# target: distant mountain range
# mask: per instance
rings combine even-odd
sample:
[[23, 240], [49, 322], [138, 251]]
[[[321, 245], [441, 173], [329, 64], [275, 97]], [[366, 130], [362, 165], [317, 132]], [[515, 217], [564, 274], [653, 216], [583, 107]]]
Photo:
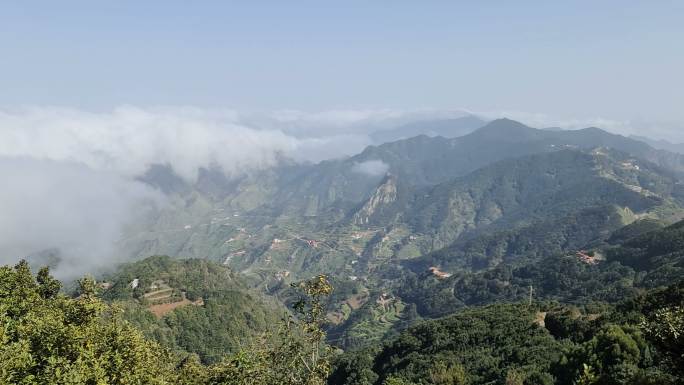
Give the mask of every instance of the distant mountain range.
[[[369, 147], [359, 154], [345, 159], [325, 161], [317, 164], [298, 164], [284, 160], [279, 167], [228, 179], [218, 170], [201, 170], [197, 184], [187, 185], [167, 167], [154, 167], [142, 179], [172, 195], [174, 204], [147, 223], [133, 229], [124, 247], [134, 255], [166, 254], [177, 256], [208, 257], [248, 273], [261, 272], [272, 275], [284, 270], [294, 274], [322, 271], [364, 276], [392, 258], [414, 258], [437, 250], [461, 239], [504, 229], [533, 228], [537, 222], [555, 223], [577, 215], [583, 210], [609, 206], [630, 216], [672, 216], [681, 199], [679, 176], [684, 169], [684, 156], [653, 148], [643, 142], [606, 132], [597, 128], [567, 131], [538, 130], [508, 119], [498, 119], [461, 137], [449, 138], [422, 135]], [[609, 221], [595, 231], [614, 229], [616, 223]], [[498, 255], [485, 262], [487, 266], [507, 256]], [[318, 247], [307, 247], [307, 240], [322, 241]]]
[[681, 154], [684, 154], [684, 143], [674, 143], [664, 140], [657, 140], [651, 139], [647, 137], [641, 136], [636, 136], [634, 135], [629, 137], [631, 138], [646, 143], [652, 147], [658, 149], [660, 149]]
[[464, 117], [458, 118], [434, 120], [421, 121], [409, 123], [395, 128], [373, 132], [370, 136], [374, 143], [380, 144], [409, 138], [421, 135], [425, 135], [431, 137], [442, 136], [440, 137], [451, 138], [462, 136], [468, 134], [485, 125], [486, 121], [473, 115], [469, 115]]

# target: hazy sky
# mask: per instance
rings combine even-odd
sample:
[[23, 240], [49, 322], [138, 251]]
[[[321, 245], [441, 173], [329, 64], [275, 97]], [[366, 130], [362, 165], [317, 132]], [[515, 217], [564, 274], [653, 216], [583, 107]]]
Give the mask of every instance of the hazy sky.
[[0, 106], [34, 105], [65, 106], [90, 110], [108, 110], [124, 104], [139, 106], [180, 105], [242, 109], [294, 109], [310, 111], [363, 108], [434, 109], [463, 108], [480, 112], [511, 111], [548, 114], [558, 119], [616, 119], [684, 127], [684, 24], [684, 1], [338, 1], [100, 1], [34, 1], [0, 2]]

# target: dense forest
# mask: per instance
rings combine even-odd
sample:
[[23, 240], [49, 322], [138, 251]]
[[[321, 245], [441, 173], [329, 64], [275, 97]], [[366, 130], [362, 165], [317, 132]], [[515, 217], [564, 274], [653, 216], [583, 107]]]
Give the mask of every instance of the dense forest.
[[321, 276], [296, 286], [303, 295], [295, 304], [292, 315], [286, 317], [267, 334], [263, 334], [231, 355], [227, 355], [215, 364], [206, 367], [194, 353], [181, 358], [147, 337], [122, 317], [123, 309], [115, 304], [110, 305], [100, 299], [95, 281], [87, 278], [79, 281], [78, 295], [70, 297], [60, 292], [61, 283], [50, 276], [48, 269], [41, 269], [34, 278], [27, 263], [23, 261], [13, 267], [5, 266], [0, 269], [0, 358], [0, 383], [7, 384], [185, 384], [189, 385], [220, 384], [324, 384], [330, 368], [329, 359], [331, 350], [323, 344], [323, 334], [319, 327], [323, 313], [322, 298], [333, 290], [326, 278]]
[[[190, 352], [198, 354], [202, 362], [215, 363], [227, 354], [235, 352], [265, 331], [282, 317], [286, 309], [274, 300], [248, 288], [242, 277], [223, 266], [199, 259], [179, 260], [164, 256], [154, 256], [140, 261], [122, 266], [115, 274], [102, 278], [107, 289], [102, 291], [102, 299], [125, 309], [122, 316], [149, 337], [156, 340], [164, 346], [179, 354]], [[131, 282], [136, 282], [136, 288], [131, 287]]]
[[684, 361], [681, 329], [683, 325], [684, 283], [639, 296], [612, 306], [594, 304], [578, 307], [549, 302], [502, 304], [469, 309], [438, 320], [423, 322], [406, 330], [395, 339], [378, 347], [368, 348], [340, 356], [330, 379], [331, 384], [583, 384], [680, 384]]
[[295, 286], [303, 294], [294, 305], [294, 312], [271, 330], [271, 335], [263, 335], [238, 351], [209, 366], [203, 365], [195, 354], [181, 358], [146, 337], [122, 316], [122, 308], [99, 300], [95, 283], [91, 278], [79, 280], [79, 294], [73, 298], [60, 293], [61, 283], [50, 276], [47, 269], [41, 269], [34, 278], [25, 261], [17, 265], [0, 269], [0, 307], [2, 314], [0, 375], [3, 383], [34, 384], [302, 384], [414, 384], [679, 384], [684, 373], [684, 282], [661, 289], [655, 289], [613, 305], [594, 303], [581, 306], [564, 305], [556, 302], [513, 303], [474, 307], [444, 318], [418, 323], [384, 344], [341, 354], [326, 346], [321, 326], [325, 312], [324, 299], [334, 289], [323, 275]]

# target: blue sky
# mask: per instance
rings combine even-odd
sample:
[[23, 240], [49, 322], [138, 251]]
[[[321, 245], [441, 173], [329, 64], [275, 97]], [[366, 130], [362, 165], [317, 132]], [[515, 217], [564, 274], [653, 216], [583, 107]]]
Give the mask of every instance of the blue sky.
[[200, 1], [34, 1], [0, 2], [0, 106], [53, 105], [98, 110], [126, 104], [139, 106], [186, 105], [243, 109], [296, 109], [303, 110], [395, 108], [464, 108], [475, 111], [516, 111], [547, 114], [562, 119], [600, 118], [652, 122], [684, 127], [684, 74], [684, 2], [678, 1], [462, 1], [310, 1]]

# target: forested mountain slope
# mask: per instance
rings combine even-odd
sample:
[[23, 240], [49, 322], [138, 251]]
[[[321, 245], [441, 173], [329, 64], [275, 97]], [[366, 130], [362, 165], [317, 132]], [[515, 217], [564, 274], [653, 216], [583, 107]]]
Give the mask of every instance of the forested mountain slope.
[[[628, 246], [638, 237], [682, 218], [684, 194], [680, 176], [681, 156], [655, 150], [643, 143], [592, 128], [574, 131], [537, 130], [506, 119], [495, 121], [463, 137], [449, 138], [420, 136], [368, 148], [358, 156], [312, 164], [297, 164], [286, 160], [278, 167], [229, 179], [218, 170], [202, 170], [198, 184], [190, 185], [173, 177], [172, 170], [159, 168], [151, 180], [167, 190], [172, 204], [131, 234], [126, 244], [135, 255], [165, 254], [209, 259], [240, 273], [240, 283], [282, 298], [288, 295], [290, 283], [320, 273], [330, 274], [337, 287], [326, 310], [330, 343], [345, 349], [355, 349], [392, 336], [415, 322], [459, 312], [468, 307], [535, 299], [582, 305], [596, 301], [613, 303], [682, 278], [677, 253], [650, 256], [650, 252]], [[131, 319], [151, 337], [176, 350], [198, 352], [205, 361], [213, 361], [240, 342], [221, 326], [228, 321], [252, 336], [268, 319], [268, 305], [257, 301], [255, 314], [264, 314], [246, 325], [221, 314], [237, 314], [249, 306], [245, 290], [231, 286], [218, 289], [231, 291], [231, 302], [208, 301], [209, 293], [202, 296], [205, 306], [187, 304], [155, 320], [145, 308], [145, 294], [124, 294]], [[213, 271], [218, 265], [191, 267]], [[122, 282], [129, 284], [134, 278], [130, 273]], [[186, 297], [193, 288], [186, 282]], [[179, 298], [193, 303], [198, 298]], [[151, 291], [152, 279], [144, 289]]]
[[[586, 152], [601, 148], [612, 161], [625, 164], [603, 165], [594, 160], [594, 166], [609, 168], [601, 180], [590, 181], [584, 176], [586, 190], [577, 184], [576, 204], [598, 204], [594, 197], [582, 202], [579, 195], [597, 193], [611, 195], [618, 184], [631, 189], [642, 188], [656, 195], [673, 195], [676, 188], [667, 182], [669, 191], [662, 190], [657, 179], [677, 180], [682, 156], [656, 150], [641, 142], [593, 128], [573, 131], [539, 130], [502, 118], [462, 137], [450, 138], [421, 136], [370, 147], [354, 157], [311, 164], [297, 164], [285, 159], [276, 168], [228, 178], [219, 170], [202, 170], [196, 185], [190, 185], [174, 176], [172, 170], [160, 166], [146, 175], [145, 181], [170, 193], [170, 204], [148, 222], [132, 228], [122, 242], [124, 252], [139, 256], [158, 254], [189, 257], [207, 257], [220, 262], [226, 261], [239, 270], [266, 268], [296, 273], [301, 270], [337, 272], [347, 263], [369, 253], [391, 255], [393, 248], [404, 249], [399, 254], [406, 257], [414, 257], [448, 245], [461, 233], [495, 221], [504, 207], [508, 218], [517, 207], [500, 195], [516, 196], [515, 185], [503, 186], [490, 194], [485, 192], [497, 183], [527, 182], [526, 177], [537, 187], [544, 188], [542, 177], [525, 176], [496, 162], [537, 154], [550, 154], [567, 151]], [[462, 201], [464, 217], [453, 221], [454, 210], [445, 210], [440, 199], [448, 196]], [[298, 239], [322, 241], [330, 244], [330, 248], [314, 250], [304, 248]], [[533, 162], [548, 160], [541, 155], [518, 165], [542, 172], [545, 166]], [[283, 250], [271, 256], [271, 268], [267, 252], [275, 239], [289, 242], [278, 246]], [[577, 160], [579, 169], [586, 171], [586, 155], [564, 160], [569, 168]], [[405, 247], [404, 240], [416, 233], [428, 236]], [[512, 172], [516, 177], [497, 180], [496, 172]], [[375, 243], [375, 236], [392, 240], [391, 244], [380, 246]], [[466, 189], [480, 190], [481, 196], [468, 197]], [[396, 226], [396, 214], [405, 214], [401, 224], [409, 226]], [[548, 208], [538, 207], [536, 215], [543, 215]], [[395, 192], [383, 197], [383, 190]], [[556, 199], [549, 191], [545, 198]], [[610, 185], [609, 178], [614, 178], [617, 184]], [[275, 263], [283, 257], [288, 263]], [[319, 258], [331, 261], [321, 265]], [[653, 181], [648, 174], [659, 174]], [[418, 194], [429, 195], [421, 200]], [[345, 221], [355, 222], [351, 227]]]
[[684, 194], [678, 179], [653, 164], [610, 150], [599, 149], [590, 151], [565, 150], [532, 155], [495, 163], [465, 176], [425, 189], [402, 189], [402, 185], [396, 184], [392, 199], [371, 198], [368, 202], [378, 202], [370, 208], [365, 204], [355, 215], [355, 219], [362, 218], [360, 222], [369, 226], [383, 226], [390, 235], [394, 232], [408, 234], [399, 240], [385, 239], [395, 250], [394, 256], [404, 259], [427, 254], [445, 247], [454, 258], [441, 258], [435, 266], [448, 265], [470, 268], [484, 268], [524, 254], [529, 257], [548, 255], [552, 252], [581, 247], [643, 216], [677, 218]]
[[[77, 291], [71, 297], [60, 291], [62, 283], [51, 277], [47, 268], [42, 268], [35, 277], [26, 262], [21, 260], [16, 266], [0, 266], [0, 380], [1, 384], [34, 384], [57, 385], [65, 384], [160, 385], [244, 385], [324, 385], [329, 371], [331, 350], [322, 342], [323, 334], [320, 329], [321, 316], [315, 310], [323, 297], [330, 293], [331, 288], [324, 275], [302, 283], [297, 288], [300, 293], [296, 314], [299, 318], [289, 317], [268, 325], [268, 338], [251, 338], [243, 335], [244, 341], [234, 353], [219, 356], [220, 362], [210, 365], [200, 362], [197, 354], [171, 350], [151, 340], [124, 318], [128, 310], [119, 303], [111, 305], [100, 299], [95, 281], [90, 278], [79, 279]], [[132, 268], [137, 273], [150, 272], [151, 265], [161, 265], [163, 261], [149, 262]], [[171, 275], [177, 278], [182, 268], [175, 266]]]
[[[583, 305], [598, 302], [616, 303], [638, 295], [646, 290], [670, 285], [684, 279], [684, 259], [681, 243], [684, 238], [684, 221], [664, 228], [660, 224], [651, 220], [640, 220], [596, 241], [589, 248], [556, 253], [536, 258], [522, 258], [516, 261], [505, 262], [495, 267], [476, 272], [459, 269], [448, 270], [449, 276], [439, 276], [425, 269], [425, 261], [406, 261], [399, 267], [388, 266], [380, 276], [392, 284], [384, 290], [405, 309], [391, 325], [384, 325], [382, 330], [389, 335], [421, 318], [432, 318], [447, 315], [468, 307], [499, 303], [527, 301], [530, 297], [537, 300], [552, 300], [567, 304]], [[371, 320], [369, 311], [377, 305], [369, 303], [357, 311], [359, 315], [351, 317], [331, 331], [338, 344], [349, 347], [365, 346], [368, 336], [368, 325]], [[449, 258], [449, 254], [446, 250], [442, 255], [433, 256], [436, 260]]]
[[591, 149], [601, 147], [617, 150], [652, 162], [675, 171], [684, 171], [684, 159], [681, 155], [655, 149], [642, 142], [606, 132], [597, 128], [589, 128], [578, 130], [553, 131], [536, 129], [508, 119], [498, 119], [467, 135], [450, 139], [422, 136], [370, 147], [351, 159], [358, 161], [378, 159], [390, 165], [389, 171], [417, 185], [439, 183], [451, 178], [464, 175], [489, 164], [502, 160], [536, 153], [556, 151], [563, 149]]
[[[351, 318], [344, 331], [335, 330], [336, 343], [350, 347], [350, 352], [339, 358], [330, 380], [330, 384], [379, 383], [415, 384], [440, 382], [481, 384], [494, 383], [557, 384], [680, 384], [682, 380], [682, 342], [679, 332], [684, 325], [682, 310], [684, 304], [684, 221], [664, 228], [661, 222], [644, 219], [619, 229], [582, 254], [559, 254], [531, 262], [506, 264], [478, 273], [459, 272], [449, 277], [440, 277], [428, 272], [400, 269], [387, 273], [397, 284], [394, 293], [407, 309], [414, 308], [415, 315], [407, 312], [397, 320], [395, 326], [404, 332], [388, 331], [380, 348], [363, 342], [361, 318]], [[438, 318], [430, 321], [418, 322], [419, 317]]]
[[[291, 319], [273, 341], [258, 340], [213, 366], [202, 365], [191, 355], [176, 356], [149, 340], [122, 318], [119, 310], [97, 299], [95, 282], [88, 279], [81, 280], [77, 297], [71, 298], [59, 293], [60, 285], [44, 268], [34, 277], [24, 262], [13, 267], [0, 267], [0, 311], [2, 338], [0, 346], [0, 381], [8, 383], [46, 383], [176, 384], [193, 385], [224, 384], [325, 384], [357, 384], [485, 384], [496, 383], [519, 384], [650, 384], [679, 385], [683, 377], [684, 287], [681, 283], [625, 299], [616, 305], [596, 303], [574, 306], [545, 301], [523, 302], [471, 308], [440, 319], [418, 323], [380, 345], [336, 355], [320, 343], [319, 316], [315, 316], [321, 295], [330, 294], [330, 287], [323, 276], [299, 285], [309, 295], [303, 298], [301, 320]], [[647, 237], [652, 240], [662, 236], [678, 239], [676, 226]], [[647, 249], [655, 244], [641, 241], [631, 246]], [[670, 253], [672, 244], [661, 251]]]
[[[504, 264], [496, 268], [479, 273], [458, 274], [443, 280], [431, 280], [443, 292], [448, 288], [452, 293], [449, 297], [454, 299], [453, 303], [470, 304], [480, 304], [499, 300], [522, 299], [529, 293], [529, 286], [533, 287], [536, 296], [543, 298], [551, 298], [568, 302], [579, 302], [597, 300], [614, 302], [642, 288], [655, 288], [676, 282], [684, 277], [684, 255], [682, 243], [684, 239], [684, 221], [658, 230], [649, 231], [624, 241], [617, 245], [604, 243], [583, 251], [584, 254], [594, 255], [594, 260], [585, 260], [573, 252], [561, 253], [538, 260], [514, 264]], [[421, 290], [405, 288], [402, 292], [417, 294]], [[420, 299], [415, 302], [428, 304], [433, 302]], [[415, 271], [420, 277], [424, 274], [420, 271]], [[415, 283], [422, 285], [419, 277]], [[449, 303], [448, 297], [442, 302]]]
[[180, 353], [186, 352], [197, 353], [204, 362], [214, 362], [229, 353], [233, 353], [281, 319], [286, 312], [283, 306], [255, 291], [250, 290], [240, 276], [229, 269], [209, 261], [193, 259], [179, 260], [164, 256], [155, 256], [119, 268], [116, 273], [100, 282], [102, 297], [125, 308], [124, 317], [141, 330], [150, 338], [155, 339], [164, 346]]
[[[677, 331], [683, 327], [681, 309], [684, 304], [684, 286], [679, 284], [622, 302], [616, 306], [598, 305], [576, 307], [551, 303], [520, 303], [472, 308], [438, 320], [424, 322], [409, 328], [397, 337], [381, 345], [346, 354], [338, 359], [329, 384], [505, 384], [680, 384], [682, 380], [682, 356], [681, 337]], [[676, 323], [668, 325], [662, 323], [666, 318]]]

